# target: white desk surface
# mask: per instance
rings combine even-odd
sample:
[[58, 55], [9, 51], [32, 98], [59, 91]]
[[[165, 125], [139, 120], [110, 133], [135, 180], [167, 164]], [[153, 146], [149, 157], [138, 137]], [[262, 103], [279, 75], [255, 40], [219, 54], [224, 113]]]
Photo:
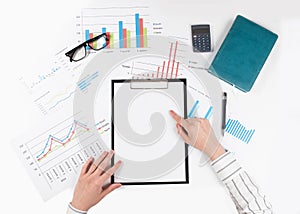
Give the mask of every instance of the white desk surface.
[[[299, 66], [300, 56], [300, 25], [299, 4], [297, 0], [274, 1], [248, 0], [244, 1], [230, 0], [182, 0], [171, 1], [139, 1], [139, 4], [149, 5], [157, 11], [158, 19], [164, 23], [165, 29], [170, 35], [180, 32], [189, 37], [189, 25], [195, 23], [211, 23], [215, 50], [217, 50], [235, 16], [240, 13], [252, 19], [279, 34], [279, 39], [269, 59], [265, 65], [252, 91], [248, 94], [236, 93], [236, 99], [243, 107], [244, 111], [256, 118], [260, 122], [257, 128], [264, 131], [257, 134], [255, 145], [250, 146], [248, 152], [241, 158], [241, 162], [262, 188], [272, 203], [275, 213], [300, 213], [299, 199], [300, 185], [300, 174], [299, 170], [300, 156], [298, 152], [300, 148], [299, 136], [300, 118], [299, 84], [300, 76]], [[24, 92], [17, 79], [19, 72], [29, 73], [32, 69], [42, 67], [57, 48], [61, 48], [72, 34], [73, 20], [79, 8], [118, 5], [117, 1], [80, 1], [69, 0], [63, 1], [54, 0], [46, 1], [29, 0], [25, 1], [1, 1], [0, 21], [1, 25], [1, 133], [2, 137], [0, 153], [1, 161], [1, 180], [0, 184], [1, 196], [1, 213], [64, 213], [72, 195], [72, 189], [67, 190], [47, 202], [43, 202], [26, 172], [11, 147], [11, 140], [41, 119], [40, 113], [32, 105], [28, 95]], [[146, 187], [125, 187], [113, 193], [89, 212], [91, 213], [181, 213], [235, 213], [234, 205], [222, 185], [217, 179], [209, 166], [199, 167], [195, 160], [191, 160], [190, 167], [190, 185]], [[126, 5], [126, 1], [119, 1], [121, 5]], [[223, 85], [226, 90], [228, 85]]]

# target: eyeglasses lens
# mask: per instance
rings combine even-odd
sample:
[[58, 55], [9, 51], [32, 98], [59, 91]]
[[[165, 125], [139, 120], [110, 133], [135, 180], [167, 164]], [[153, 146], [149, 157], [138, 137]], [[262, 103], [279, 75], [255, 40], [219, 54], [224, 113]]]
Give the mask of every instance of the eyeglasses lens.
[[86, 51], [84, 46], [80, 46], [82, 47], [77, 48], [72, 57], [73, 60], [76, 61], [83, 59], [86, 55]]
[[103, 36], [99, 38], [95, 41], [89, 44], [92, 48], [92, 49], [97, 50], [101, 49], [107, 45], [106, 37], [104, 36]]

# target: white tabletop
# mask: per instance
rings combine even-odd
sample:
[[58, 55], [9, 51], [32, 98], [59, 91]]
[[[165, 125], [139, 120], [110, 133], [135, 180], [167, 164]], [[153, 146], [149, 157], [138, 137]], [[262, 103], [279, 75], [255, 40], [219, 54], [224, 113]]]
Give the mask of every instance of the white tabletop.
[[[175, 0], [171, 1], [139, 1], [139, 5], [147, 5], [155, 11], [155, 16], [164, 23], [164, 32], [168, 35], [178, 35], [190, 38], [190, 24], [207, 23], [211, 24], [214, 50], [218, 49], [236, 15], [241, 14], [253, 20], [278, 34], [279, 38], [270, 56], [250, 93], [245, 94], [222, 83], [222, 87], [229, 92], [228, 106], [233, 109], [239, 108], [242, 113], [256, 121], [257, 134], [253, 143], [240, 153], [236, 151], [241, 163], [257, 182], [271, 202], [276, 213], [300, 213], [298, 202], [300, 189], [300, 174], [297, 165], [300, 160], [298, 153], [300, 146], [298, 134], [300, 118], [300, 106], [298, 90], [300, 76], [299, 71], [300, 49], [300, 18], [297, 1], [289, 0], [279, 2], [268, 0], [264, 1], [254, 0], [241, 1], [229, 0], [225, 1], [217, 0]], [[43, 69], [54, 52], [68, 41], [68, 45], [73, 39], [74, 18], [82, 8], [124, 5], [136, 5], [132, 2], [118, 1], [61, 1], [56, 0], [46, 1], [27, 0], [29, 1], [9, 1], [1, 2], [1, 74], [1, 120], [2, 146], [0, 150], [1, 164], [1, 213], [60, 213], [64, 213], [68, 203], [72, 197], [72, 189], [67, 190], [46, 202], [42, 200], [11, 146], [11, 140], [39, 122], [43, 117], [33, 105], [17, 79], [20, 73], [30, 74], [33, 69]], [[196, 151], [190, 158], [190, 185], [180, 185], [124, 187], [111, 194], [90, 211], [90, 213], [181, 213], [235, 213], [235, 208], [223, 185], [219, 182], [209, 165], [199, 167], [197, 160], [198, 155]], [[214, 53], [206, 55], [208, 60], [212, 60]]]

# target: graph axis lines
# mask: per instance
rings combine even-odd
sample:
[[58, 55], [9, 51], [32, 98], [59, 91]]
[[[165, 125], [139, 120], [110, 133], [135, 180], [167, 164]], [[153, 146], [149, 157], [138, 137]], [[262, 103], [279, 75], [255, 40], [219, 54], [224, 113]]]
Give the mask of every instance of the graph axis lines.
[[[66, 153], [75, 147], [81, 144], [76, 144], [66, 150], [63, 150], [65, 151], [60, 154], [60, 155], [64, 155], [62, 154]], [[58, 157], [54, 157], [50, 159], [47, 161], [47, 164], [51, 162], [57, 158]], [[46, 165], [44, 164], [39, 165], [42, 167], [43, 167]], [[48, 170], [44, 170], [44, 172], [46, 171]], [[51, 166], [50, 168], [52, 168]]]
[[[74, 124], [72, 124], [72, 126], [69, 131], [66, 137], [61, 140], [57, 138], [53, 135], [49, 134], [51, 135], [49, 135], [44, 148], [40, 154], [35, 157], [38, 158], [39, 161], [39, 157], [43, 154], [44, 154], [44, 153], [48, 145], [49, 141], [51, 141], [50, 144], [49, 152], [50, 150], [51, 152], [52, 142], [54, 141], [61, 144], [62, 145], [64, 145], [64, 143], [61, 143], [67, 139], [71, 132], [72, 132], [72, 133], [71, 138], [72, 137], [74, 133], [74, 129], [73, 132], [72, 131], [72, 130], [74, 126]], [[47, 153], [45, 154], [46, 156], [47, 154]]]
[[[40, 172], [40, 173], [46, 181], [47, 181], [47, 180], [44, 173], [43, 172], [40, 167], [36, 159], [36, 157], [35, 159], [31, 151], [25, 143], [25, 146], [27, 149], [30, 155], [34, 161]], [[52, 185], [51, 187], [50, 183], [47, 182], [47, 184], [52, 191]]]
[[[68, 133], [64, 138], [60, 139], [51, 134], [49, 135], [44, 148], [43, 149], [41, 153], [36, 156], [36, 157], [38, 160], [39, 161], [47, 156], [52, 150], [53, 141], [63, 146], [67, 143], [71, 141], [73, 136], [75, 135], [75, 132], [77, 127], [81, 127], [89, 131], [89, 128], [88, 128], [83, 124], [74, 120], [71, 127], [68, 132]], [[50, 144], [48, 151], [46, 152], [45, 152], [49, 144]], [[50, 140], [50, 143], [49, 142]]]
[[52, 106], [48, 109], [50, 110], [54, 108], [58, 105], [71, 97], [75, 92], [76, 91], [72, 91], [68, 96], [58, 101]]
[[[67, 160], [71, 157], [75, 155], [75, 154], [80, 152], [85, 149], [86, 149], [91, 145], [96, 144], [94, 143], [98, 142], [98, 140], [96, 140], [90, 143], [91, 144], [84, 146], [86, 147], [81, 148], [79, 152], [77, 151], [71, 154], [65, 158], [60, 161], [63, 162]], [[57, 164], [53, 166], [45, 169], [46, 170], [41, 171], [44, 173], [48, 171], [52, 168], [60, 164]], [[72, 164], [73, 171], [74, 170], [76, 173], [76, 170]]]
[[[147, 19], [151, 19], [151, 16], [148, 11], [149, 7], [148, 6], [144, 7], [119, 7], [97, 8], [84, 8], [81, 10], [80, 23], [80, 28], [81, 32], [79, 33], [84, 41], [90, 38], [95, 36], [100, 33], [107, 33], [110, 38], [110, 45], [106, 46], [105, 49], [120, 48], [120, 49], [127, 48], [133, 48], [135, 45], [135, 48], [148, 48], [148, 37], [151, 33], [150, 30], [154, 30], [150, 27], [152, 22]], [[115, 41], [118, 42], [114, 45]]]
[[[183, 75], [178, 73], [180, 71], [182, 72], [183, 68], [181, 67], [180, 69], [180, 62], [176, 60], [177, 54], [179, 50], [178, 47], [180, 45], [178, 41], [170, 43], [170, 47], [168, 52], [168, 56], [162, 57], [162, 62], [156, 63], [151, 63], [147, 62], [139, 61], [132, 62], [132, 66], [123, 65], [123, 67], [128, 68], [126, 69], [131, 68], [130, 72], [127, 74], [131, 74], [133, 78], [138, 77], [150, 79], [150, 78], [157, 79], [176, 79], [177, 77]], [[137, 70], [137, 72], [133, 72], [133, 70]], [[139, 66], [140, 63], [143, 66]], [[141, 73], [144, 71], [146, 73]]]

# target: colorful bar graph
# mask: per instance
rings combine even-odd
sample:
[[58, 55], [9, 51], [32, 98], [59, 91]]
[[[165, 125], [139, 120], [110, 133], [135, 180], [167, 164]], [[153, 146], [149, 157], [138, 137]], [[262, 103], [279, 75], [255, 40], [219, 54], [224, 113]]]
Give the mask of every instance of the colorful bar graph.
[[248, 130], [237, 120], [228, 119], [227, 123], [226, 124], [225, 131], [229, 134], [241, 141], [247, 144], [249, 143], [255, 132], [255, 130], [254, 129]]
[[[173, 43], [170, 44], [169, 56], [168, 60], [164, 60], [162, 66], [157, 66], [160, 68], [157, 70], [161, 70], [160, 78], [167, 78], [165, 79], [172, 78], [177, 78], [179, 69], [179, 62], [176, 61], [176, 57], [178, 45], [178, 44], [177, 40], [175, 44]], [[144, 42], [145, 40], [144, 46], [146, 45], [147, 47], [147, 38], [146, 40], [144, 36]], [[159, 78], [159, 73], [156, 74], [157, 78]], [[147, 29], [144, 33], [146, 33], [146, 34], [143, 35], [147, 35]], [[175, 46], [174, 48], [172, 47]]]
[[148, 40], [147, 38], [148, 32], [147, 28], [144, 27], [144, 21], [142, 17], [141, 19], [139, 13], [135, 14], [135, 18], [136, 32], [136, 47], [139, 48], [143, 48], [148, 47]]
[[[134, 14], [134, 20], [131, 20], [134, 22], [128, 23], [121, 20], [117, 21], [117, 29], [108, 29], [108, 28], [104, 26], [100, 28], [100, 29], [90, 33], [91, 29], [85, 29], [85, 40], [91, 39], [90, 38], [90, 34], [93, 33], [93, 36], [99, 35], [101, 33], [106, 33], [109, 37], [110, 41], [109, 42], [105, 48], [113, 48], [114, 39], [119, 40], [119, 48], [130, 48], [134, 45], [132, 43], [131, 45], [133, 34], [133, 32], [135, 32], [136, 44], [135, 43], [136, 48], [144, 48], [148, 47], [148, 36], [149, 32], [147, 27], [145, 27], [144, 18], [141, 18], [139, 13]], [[113, 32], [117, 32], [115, 33], [118, 34], [118, 37], [114, 38]], [[94, 43], [92, 47], [96, 47], [97, 43]]]

